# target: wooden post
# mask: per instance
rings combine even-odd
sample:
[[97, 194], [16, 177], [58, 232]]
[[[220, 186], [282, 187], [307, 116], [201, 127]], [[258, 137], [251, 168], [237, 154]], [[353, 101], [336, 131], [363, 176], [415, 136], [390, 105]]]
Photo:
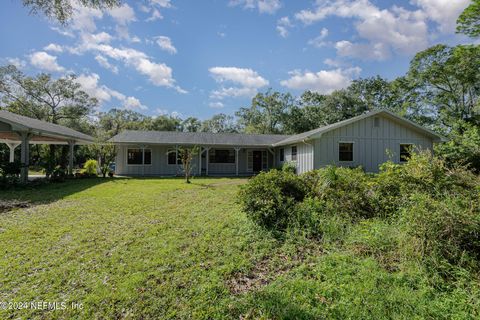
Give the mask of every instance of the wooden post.
[[14, 154], [14, 150], [15, 152], [16, 147], [20, 145], [20, 143], [16, 142], [9, 142], [11, 143], [6, 143], [9, 148], [9, 162], [12, 163], [13, 163], [15, 159]]
[[28, 181], [29, 158], [29, 141], [31, 136], [29, 133], [25, 132], [21, 132], [20, 134], [21, 138], [21, 182], [23, 183], [27, 183]]
[[142, 176], [145, 176], [145, 146], [143, 145], [141, 146], [142, 150]]
[[207, 147], [206, 150], [206, 176], [208, 176], [209, 172], [209, 151], [210, 147]]
[[199, 165], [198, 172], [198, 176], [201, 176], [202, 167], [201, 169], [202, 163], [202, 148], [200, 145], [198, 154], [199, 160]]
[[68, 141], [69, 149], [69, 158], [68, 171], [68, 175], [72, 176], [73, 174], [73, 169], [74, 155], [74, 151], [75, 141]]
[[178, 145], [176, 145], [175, 148], [175, 157], [176, 171], [175, 175], [178, 175], [179, 173], [178, 158]]
[[236, 152], [235, 156], [236, 168], [236, 176], [240, 175], [239, 174], [239, 152], [240, 148], [238, 147], [235, 148], [235, 154]]

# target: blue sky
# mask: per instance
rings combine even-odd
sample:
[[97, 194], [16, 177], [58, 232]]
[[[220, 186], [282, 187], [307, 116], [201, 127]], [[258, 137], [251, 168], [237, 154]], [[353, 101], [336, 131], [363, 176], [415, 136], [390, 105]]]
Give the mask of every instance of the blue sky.
[[192, 116], [205, 119], [219, 112], [232, 114], [240, 107], [249, 105], [252, 96], [269, 88], [298, 95], [307, 89], [325, 93], [348, 86], [352, 79], [377, 75], [390, 79], [405, 73], [410, 60], [416, 52], [437, 43], [458, 44], [470, 41], [454, 33], [456, 19], [470, 0], [412, 0], [408, 1], [340, 0], [297, 1], [277, 0], [204, 0], [200, 1], [160, 0], [125, 1], [122, 7], [105, 11], [77, 7], [71, 24], [64, 27], [39, 15], [30, 16], [19, 0], [5, 0], [0, 6], [0, 62], [4, 64], [13, 63], [29, 75], [47, 71], [57, 77], [74, 72], [83, 88], [101, 102], [99, 110], [106, 111], [113, 107], [132, 109], [148, 115], [171, 114], [183, 117]]

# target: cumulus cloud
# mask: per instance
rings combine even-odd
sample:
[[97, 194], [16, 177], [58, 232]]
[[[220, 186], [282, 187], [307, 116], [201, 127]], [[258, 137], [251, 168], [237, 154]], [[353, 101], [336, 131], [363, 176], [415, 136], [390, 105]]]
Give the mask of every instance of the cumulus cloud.
[[229, 3], [230, 6], [243, 6], [243, 8], [248, 9], [256, 9], [261, 13], [273, 14], [279, 9], [282, 7], [282, 3], [278, 0], [231, 0]]
[[412, 3], [420, 7], [430, 20], [436, 22], [438, 26], [438, 30], [443, 33], [454, 33], [456, 25], [456, 21], [458, 17], [461, 13], [469, 4], [471, 0], [454, 0], [456, 1], [448, 0], [413, 0]]
[[131, 7], [126, 3], [121, 6], [112, 8], [108, 10], [108, 13], [118, 24], [125, 25], [136, 20], [136, 18], [135, 13], [132, 7]]
[[354, 77], [358, 77], [361, 71], [361, 69], [357, 67], [343, 69], [339, 68], [331, 70], [321, 70], [317, 72], [295, 70], [289, 73], [290, 77], [289, 79], [281, 81], [281, 85], [290, 89], [303, 90], [309, 90], [324, 94], [332, 93], [332, 91], [341, 89], [346, 87], [350, 84]]
[[103, 15], [102, 11], [98, 9], [84, 7], [74, 2], [74, 5], [72, 17], [72, 21], [70, 26], [73, 30], [77, 30], [83, 32], [90, 32], [88, 33], [95, 32], [96, 28], [95, 19], [102, 19]]
[[35, 52], [33, 53], [29, 56], [30, 60], [30, 64], [39, 69], [42, 70], [50, 72], [61, 72], [65, 71], [65, 68], [61, 66], [57, 63], [57, 57], [49, 54], [48, 53], [43, 51], [38, 51], [40, 52]]
[[83, 90], [91, 96], [97, 98], [101, 105], [106, 102], [109, 102], [113, 99], [115, 99], [121, 103], [123, 108], [130, 109], [139, 109], [143, 110], [148, 109], [146, 106], [142, 105], [140, 101], [136, 98], [130, 96], [128, 97], [123, 94], [104, 85], [100, 85], [99, 82], [100, 78], [98, 74], [93, 73], [91, 74], [82, 74], [76, 78], [76, 82], [80, 84]]
[[157, 45], [163, 50], [171, 54], [176, 54], [177, 52], [177, 50], [172, 43], [171, 39], [169, 37], [165, 36], [159, 36], [155, 38]]
[[116, 74], [118, 74], [118, 70], [119, 71], [117, 66], [111, 64], [108, 60], [108, 59], [101, 55], [97, 55], [95, 58], [96, 61], [103, 67], [111, 71]]
[[335, 43], [335, 47], [339, 56], [344, 56], [357, 58], [363, 60], [384, 60], [390, 57], [390, 50], [385, 44], [381, 43], [370, 44], [366, 43], [352, 43], [349, 41], [344, 40]]
[[322, 28], [319, 35], [316, 37], [308, 41], [308, 44], [318, 48], [325, 46], [326, 44], [324, 40], [328, 35], [329, 32], [327, 28]]
[[[308, 25], [331, 16], [354, 19], [355, 21], [354, 25], [360, 37], [367, 40], [369, 44], [378, 48], [385, 47], [406, 54], [412, 54], [421, 50], [428, 46], [428, 25], [426, 19], [427, 16], [423, 10], [407, 10], [398, 6], [394, 6], [389, 9], [380, 9], [374, 5], [368, 0], [360, 0], [356, 1], [348, 0], [337, 0], [333, 1], [317, 1], [315, 10], [303, 10], [295, 14], [295, 18]], [[350, 52], [356, 53], [360, 50], [354, 50]]]
[[229, 97], [250, 97], [254, 96], [259, 88], [266, 86], [269, 84], [268, 80], [260, 76], [256, 71], [247, 68], [227, 67], [213, 67], [208, 70], [212, 76], [217, 82], [221, 84], [221, 88], [211, 91], [210, 98], [220, 100]]
[[27, 63], [23, 60], [19, 58], [6, 58], [5, 61], [10, 65], [14, 65], [16, 68], [21, 69], [22, 69], [27, 66], [26, 65]]
[[43, 49], [46, 51], [56, 52], [59, 53], [63, 52], [63, 47], [60, 45], [52, 43], [50, 43], [50, 44], [44, 47]]
[[290, 20], [289, 17], [286, 16], [281, 18], [277, 21], [277, 24], [276, 29], [280, 36], [284, 38], [285, 38], [288, 36], [289, 32], [289, 29], [294, 26], [293, 25]]
[[216, 102], [210, 102], [209, 105], [210, 108], [219, 109], [224, 108], [224, 104], [223, 103], [219, 101], [214, 101]]

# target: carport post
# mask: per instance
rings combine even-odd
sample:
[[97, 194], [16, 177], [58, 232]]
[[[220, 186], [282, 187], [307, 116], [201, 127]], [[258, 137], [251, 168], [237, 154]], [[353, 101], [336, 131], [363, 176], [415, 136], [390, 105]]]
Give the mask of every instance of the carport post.
[[23, 183], [27, 183], [28, 181], [29, 158], [29, 141], [31, 136], [29, 133], [25, 132], [20, 132], [19, 134], [21, 138], [21, 182]]
[[12, 163], [13, 163], [15, 158], [14, 156], [14, 152], [16, 148], [16, 147], [20, 145], [20, 143], [14, 142], [9, 142], [11, 143], [6, 143], [9, 148], [9, 162]]
[[239, 161], [238, 156], [239, 158], [239, 152], [240, 148], [238, 147], [236, 147], [235, 150], [235, 156], [236, 172], [237, 177], [239, 174]]
[[69, 149], [69, 160], [68, 169], [68, 173], [70, 176], [73, 175], [73, 169], [74, 155], [74, 151], [75, 141], [70, 141], [72, 140], [68, 141]]

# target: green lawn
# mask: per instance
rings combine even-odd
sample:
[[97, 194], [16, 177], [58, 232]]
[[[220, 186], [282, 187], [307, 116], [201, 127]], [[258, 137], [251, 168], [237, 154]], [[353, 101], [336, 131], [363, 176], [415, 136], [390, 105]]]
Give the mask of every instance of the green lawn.
[[[0, 319], [34, 318], [135, 319], [191, 318], [196, 319], [246, 319], [339, 318], [396, 318], [400, 319], [446, 317], [454, 313], [459, 318], [467, 318], [472, 315], [472, 305], [478, 307], [478, 301], [470, 301], [475, 294], [453, 288], [449, 294], [440, 293], [426, 283], [422, 272], [386, 271], [374, 258], [319, 245], [315, 242], [280, 240], [254, 226], [239, 209], [234, 200], [238, 187], [246, 179], [195, 179], [189, 186], [180, 179], [118, 179], [70, 181], [22, 191], [1, 192], [0, 198], [30, 201], [31, 207], [0, 213], [0, 301], [15, 302], [45, 301], [66, 303], [66, 309], [51, 311], [26, 309], [20, 310], [0, 310]], [[72, 308], [70, 303], [81, 303], [84, 309]]]

